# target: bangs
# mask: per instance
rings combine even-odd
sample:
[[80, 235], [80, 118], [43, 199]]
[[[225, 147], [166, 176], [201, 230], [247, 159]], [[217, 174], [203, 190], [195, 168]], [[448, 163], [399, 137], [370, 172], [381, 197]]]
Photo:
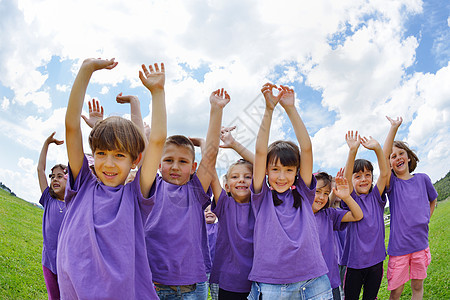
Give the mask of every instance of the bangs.
[[369, 171], [373, 174], [373, 166], [371, 162], [367, 160], [363, 159], [356, 159], [354, 163], [353, 173], [357, 173], [361, 171], [365, 172], [364, 171], [365, 169]]
[[98, 149], [111, 151], [116, 150], [123, 152], [129, 153], [134, 161], [145, 148], [145, 143], [142, 135], [136, 125], [130, 121], [120, 117], [110, 117], [97, 123], [91, 132], [89, 138], [89, 144], [93, 153]]
[[293, 143], [289, 141], [276, 141], [270, 145], [268, 149], [267, 160], [266, 165], [275, 165], [278, 161], [284, 166], [294, 166], [298, 168], [300, 167], [300, 154], [298, 146]]

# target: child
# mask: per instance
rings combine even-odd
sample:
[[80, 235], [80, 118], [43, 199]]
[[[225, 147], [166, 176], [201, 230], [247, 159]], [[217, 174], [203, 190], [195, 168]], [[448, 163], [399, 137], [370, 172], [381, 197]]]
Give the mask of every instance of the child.
[[[216, 243], [219, 224], [216, 220], [217, 220], [217, 216], [211, 211], [211, 205], [208, 205], [204, 212], [205, 216], [207, 230], [208, 244], [208, 250], [210, 255], [210, 259], [211, 263], [214, 260]], [[214, 300], [218, 300], [218, 288], [219, 290], [218, 284], [210, 283], [209, 286], [211, 298]], [[211, 267], [206, 269], [209, 281], [211, 271]]]
[[244, 160], [241, 160], [231, 165], [226, 175], [225, 189], [221, 188], [218, 178], [212, 182], [212, 188], [214, 196], [213, 211], [219, 218], [219, 230], [216, 247], [216, 253], [211, 274], [211, 282], [219, 284], [219, 299], [246, 299], [251, 289], [251, 282], [247, 279], [252, 265], [253, 255], [253, 232], [255, 220], [254, 216], [250, 203], [250, 188], [252, 177], [252, 164]]
[[[307, 131], [295, 107], [295, 98], [293, 90], [284, 86], [280, 86], [278, 97], [273, 95], [272, 89], [278, 87], [268, 82], [261, 89], [266, 101], [265, 112], [261, 123], [256, 142], [256, 149], [253, 170], [253, 184], [251, 190], [251, 204], [256, 218], [254, 233], [254, 255], [252, 268], [248, 278], [253, 281], [249, 299], [310, 299], [333, 299], [329, 280], [326, 275], [328, 270], [320, 250], [320, 245], [317, 227], [311, 207], [314, 200], [316, 182], [312, 174], [313, 161], [312, 156], [312, 145]], [[291, 122], [301, 149], [301, 156], [297, 145], [288, 141], [276, 141], [267, 147], [273, 111], [278, 102], [283, 106]], [[266, 173], [268, 185], [266, 184]]]
[[104, 69], [112, 69], [118, 64], [114, 60], [86, 59], [82, 65], [72, 87], [66, 114], [66, 139], [69, 162], [69, 185], [66, 196], [67, 212], [61, 227], [59, 238], [57, 264], [58, 278], [62, 299], [158, 299], [152, 283], [152, 277], [147, 258], [143, 224], [153, 205], [151, 199], [147, 199], [153, 186], [166, 135], [166, 121], [164, 88], [165, 74], [164, 65], [159, 66], [155, 63], [155, 70], [150, 66], [150, 72], [142, 65], [143, 73], [139, 72], [140, 80], [152, 93], [152, 131], [144, 160], [134, 182], [124, 185], [128, 173], [139, 161], [145, 145], [141, 132], [132, 122], [120, 117], [110, 117], [98, 122], [90, 133], [89, 142], [94, 158], [94, 165], [98, 180], [89, 170], [87, 159], [84, 155], [80, 123], [80, 116], [87, 85], [93, 72]]
[[334, 231], [339, 231], [346, 228], [346, 222], [355, 222], [361, 220], [363, 216], [361, 209], [355, 201], [350, 195], [347, 181], [343, 176], [342, 168], [336, 177], [336, 185], [333, 189], [333, 194], [343, 200], [350, 209], [350, 211], [329, 207], [329, 196], [331, 192], [331, 185], [332, 183], [331, 176], [324, 172], [317, 173], [315, 176], [317, 184], [314, 202], [312, 207], [318, 227], [320, 242], [322, 253], [329, 271], [327, 274], [331, 284], [334, 300], [341, 300], [339, 287], [341, 283], [338, 262], [337, 254], [335, 250]]
[[[376, 299], [383, 275], [383, 262], [386, 256], [384, 240], [385, 233], [383, 216], [386, 199], [383, 193], [388, 173], [388, 169], [381, 146], [374, 138], [362, 138], [358, 136], [358, 132], [349, 131], [345, 136], [349, 149], [349, 153], [344, 173], [349, 185], [352, 197], [360, 207], [364, 215], [362, 220], [348, 225], [346, 239], [342, 261], [347, 267], [344, 282], [344, 292], [346, 300], [359, 299], [360, 291], [363, 286], [363, 299]], [[371, 163], [363, 158], [354, 161], [360, 144], [376, 153], [378, 161], [380, 172], [376, 185], [372, 187], [373, 177], [373, 167]]]
[[59, 163], [53, 167], [50, 175], [51, 183], [49, 188], [45, 172], [46, 164], [46, 159], [49, 145], [52, 143], [59, 145], [63, 144], [63, 141], [54, 139], [55, 131], [45, 140], [40, 155], [37, 170], [39, 183], [42, 194], [39, 203], [44, 207], [43, 222], [43, 242], [42, 259], [43, 271], [49, 299], [60, 299], [60, 293], [57, 280], [56, 255], [58, 235], [61, 224], [66, 211], [66, 206], [64, 202], [65, 189], [67, 178], [67, 167]]
[[389, 199], [391, 216], [390, 229], [390, 236], [388, 248], [389, 259], [387, 272], [388, 288], [391, 292], [390, 299], [399, 299], [401, 295], [406, 282], [411, 278], [412, 299], [423, 299], [423, 282], [427, 275], [427, 268], [431, 260], [428, 242], [428, 224], [436, 204], [438, 195], [428, 176], [422, 173], [411, 174], [415, 169], [419, 159], [406, 143], [394, 140], [398, 128], [402, 122], [402, 117], [395, 120], [387, 117], [391, 125], [384, 147], [385, 156], [391, 167], [392, 171], [388, 176], [387, 184], [387, 194]]
[[[230, 100], [228, 93], [222, 89], [213, 92], [210, 97], [211, 108], [209, 126], [206, 141], [206, 149], [196, 173], [195, 151], [193, 143], [187, 137], [178, 135], [169, 137], [165, 143], [159, 170], [161, 175], [156, 177], [155, 185], [156, 189], [152, 197], [154, 201], [154, 207], [145, 225], [146, 241], [148, 248], [148, 256], [157, 292], [160, 298], [180, 299], [190, 297], [202, 299], [207, 297], [207, 289], [205, 263], [205, 257], [210, 255], [203, 252], [203, 243], [207, 242], [205, 221], [203, 211], [210, 203], [210, 194], [208, 190], [212, 179], [211, 170], [215, 165], [219, 142], [219, 135], [223, 109]], [[151, 133], [155, 130], [152, 124]]]

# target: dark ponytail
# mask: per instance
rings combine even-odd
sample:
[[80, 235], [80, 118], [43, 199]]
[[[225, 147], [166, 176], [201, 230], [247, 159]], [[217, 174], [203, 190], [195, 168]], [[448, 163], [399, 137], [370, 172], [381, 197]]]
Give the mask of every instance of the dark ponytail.
[[[294, 201], [293, 204], [294, 209], [295, 208], [299, 208], [299, 206], [301, 211], [301, 204], [303, 199], [301, 195], [296, 188], [298, 180], [298, 176], [297, 175], [293, 185], [290, 189], [291, 189]], [[282, 204], [283, 202], [280, 198], [279, 200], [278, 194], [275, 190], [271, 188], [272, 195], [274, 206], [278, 206]]]

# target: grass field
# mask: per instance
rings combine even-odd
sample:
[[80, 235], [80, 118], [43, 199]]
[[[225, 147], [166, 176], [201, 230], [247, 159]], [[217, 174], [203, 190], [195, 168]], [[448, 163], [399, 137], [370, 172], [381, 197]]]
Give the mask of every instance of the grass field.
[[[8, 193], [0, 189], [0, 299], [48, 299], [42, 273], [41, 258], [42, 244], [41, 223], [43, 211], [27, 202], [12, 196]], [[424, 299], [450, 299], [449, 285], [450, 281], [450, 261], [449, 256], [450, 226], [450, 200], [440, 202], [430, 222], [430, 245], [432, 256], [432, 262], [428, 270], [429, 275], [425, 282], [425, 290]], [[385, 276], [379, 294], [379, 299], [389, 299]], [[401, 299], [410, 299], [411, 295], [410, 288], [407, 284]], [[386, 231], [386, 242], [388, 241], [389, 227]], [[387, 270], [387, 259], [384, 266]]]

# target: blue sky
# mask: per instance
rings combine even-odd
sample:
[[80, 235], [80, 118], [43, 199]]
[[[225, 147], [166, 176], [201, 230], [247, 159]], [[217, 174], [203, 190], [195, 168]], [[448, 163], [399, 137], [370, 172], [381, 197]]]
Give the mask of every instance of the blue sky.
[[[347, 152], [344, 136], [347, 130], [359, 130], [363, 135], [372, 136], [382, 144], [389, 128], [385, 115], [405, 119], [396, 138], [408, 142], [421, 159], [416, 171], [427, 173], [435, 182], [450, 170], [450, 84], [450, 29], [450, 5], [448, 1], [387, 0], [367, 1], [346, 0], [342, 1], [158, 1], [110, 2], [106, 8], [101, 1], [22, 1], [0, 0], [0, 92], [0, 145], [0, 180], [26, 201], [38, 202], [40, 194], [36, 173], [38, 157], [45, 138], [54, 130], [58, 139], [64, 139], [64, 115], [71, 86], [82, 59], [89, 57], [115, 57], [119, 64], [113, 71], [95, 73], [87, 90], [86, 102], [95, 97], [105, 108], [105, 116], [118, 115], [129, 117], [129, 106], [115, 103], [115, 96], [119, 93], [138, 95], [144, 119], [149, 123], [151, 96], [140, 83], [137, 75], [140, 65], [163, 61], [166, 65], [166, 87], [169, 134], [184, 134], [190, 136], [205, 136], [209, 110], [208, 96], [213, 90], [224, 86], [233, 98], [224, 113], [223, 125], [237, 125], [236, 138], [253, 150], [263, 104], [259, 89], [266, 81], [293, 86], [298, 100], [298, 109], [307, 127], [313, 143], [315, 168], [334, 174], [345, 163]], [[277, 110], [271, 133], [271, 139], [296, 139], [283, 110]], [[66, 147], [51, 145], [48, 154], [47, 169], [57, 163], [67, 163]], [[221, 150], [217, 166], [222, 173], [237, 156], [231, 150]], [[358, 157], [367, 158], [376, 163], [374, 154], [361, 148]], [[83, 135], [87, 137], [88, 127], [83, 125]], [[84, 148], [89, 151], [86, 141]]]

